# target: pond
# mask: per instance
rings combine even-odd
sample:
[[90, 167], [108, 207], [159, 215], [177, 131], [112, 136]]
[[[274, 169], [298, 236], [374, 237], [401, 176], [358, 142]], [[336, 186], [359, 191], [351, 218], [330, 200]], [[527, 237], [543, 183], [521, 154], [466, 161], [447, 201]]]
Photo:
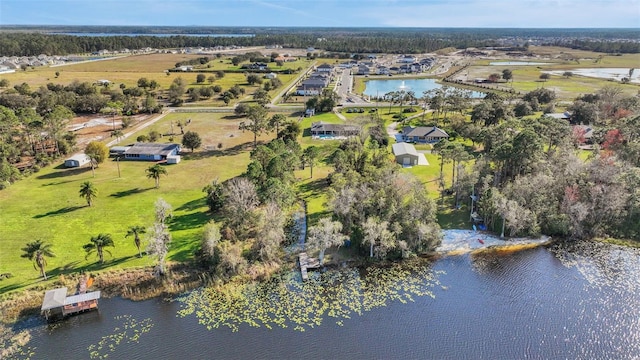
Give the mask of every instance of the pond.
[[528, 66], [547, 65], [551, 63], [539, 62], [535, 62], [515, 61], [499, 61], [497, 62], [490, 62], [489, 65], [494, 66]]
[[[413, 91], [416, 97], [423, 97], [423, 92], [441, 88], [441, 84], [437, 83], [435, 79], [407, 79], [405, 80], [369, 80], [365, 82], [366, 87], [363, 94], [372, 97], [382, 97], [387, 93], [394, 91], [404, 90], [407, 91]], [[469, 91], [472, 98], [482, 98], [486, 94], [476, 91]]]
[[544, 72], [554, 75], [561, 76], [568, 71], [575, 75], [605, 79], [612, 79], [618, 81], [625, 77], [630, 78], [631, 82], [636, 83], [640, 83], [640, 69], [632, 71], [632, 73], [630, 77], [629, 76], [631, 69], [627, 68], [580, 68], [578, 69], [562, 70], [546, 71]]
[[[324, 359], [507, 359], [596, 358], [635, 359], [640, 353], [640, 334], [639, 327], [640, 250], [593, 242], [579, 242], [515, 251], [478, 251], [432, 260], [419, 259], [399, 264], [361, 268], [343, 267], [313, 273], [309, 281], [302, 283], [297, 272], [263, 283], [247, 284], [220, 291], [202, 288], [169, 301], [157, 300], [134, 302], [117, 298], [101, 300], [100, 313], [87, 313], [50, 326], [35, 317], [17, 325], [15, 331], [27, 333], [32, 339], [13, 355], [18, 358], [48, 359], [52, 358], [181, 359], [209, 358], [238, 359], [291, 358]], [[8, 343], [0, 337], [0, 350]]]

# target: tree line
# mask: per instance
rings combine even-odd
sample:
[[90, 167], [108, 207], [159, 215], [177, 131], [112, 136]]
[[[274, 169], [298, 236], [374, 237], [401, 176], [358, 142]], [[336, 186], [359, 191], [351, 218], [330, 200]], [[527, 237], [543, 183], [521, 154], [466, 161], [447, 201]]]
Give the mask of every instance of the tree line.
[[638, 43], [617, 39], [638, 39], [637, 32], [620, 30], [607, 32], [583, 29], [513, 29], [272, 29], [257, 29], [254, 36], [225, 37], [211, 36], [151, 36], [143, 34], [135, 36], [78, 36], [51, 34], [32, 32], [4, 32], [0, 34], [0, 53], [6, 56], [36, 56], [41, 54], [58, 55], [92, 53], [102, 50], [118, 51], [124, 49], [202, 47], [231, 46], [259, 46], [280, 45], [286, 48], [304, 48], [313, 47], [327, 51], [346, 53], [420, 53], [429, 52], [448, 47], [461, 48], [491, 46], [500, 46], [498, 39], [510, 36], [516, 38], [524, 36], [549, 37], [548, 43], [567, 45], [574, 37], [597, 36], [588, 40], [574, 40], [571, 46], [581, 46], [590, 50], [608, 52], [639, 52]]

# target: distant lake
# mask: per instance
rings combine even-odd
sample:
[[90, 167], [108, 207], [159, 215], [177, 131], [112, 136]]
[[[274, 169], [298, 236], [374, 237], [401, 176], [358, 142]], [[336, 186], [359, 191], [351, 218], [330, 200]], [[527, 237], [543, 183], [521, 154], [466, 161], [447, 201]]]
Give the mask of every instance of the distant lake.
[[63, 33], [50, 33], [48, 34], [57, 35], [84, 36], [91, 37], [102, 37], [125, 36], [132, 37], [141, 36], [164, 37], [178, 36], [193, 37], [252, 37], [256, 34], [188, 34], [166, 33], [94, 33], [72, 32], [65, 32]]
[[[614, 79], [618, 81], [625, 77], [629, 77], [630, 68], [581, 68], [577, 69], [566, 70], [548, 71], [544, 72], [554, 75], [562, 76], [566, 72], [570, 72], [575, 75], [590, 77], [600, 78], [605, 79]], [[640, 68], [636, 71], [634, 70], [631, 77], [630, 76], [630, 81], [634, 83], [640, 83]]]
[[489, 65], [494, 66], [528, 66], [543, 65], [547, 65], [551, 63], [537, 62], [529, 62], [509, 61], [501, 61], [499, 62], [490, 62]]
[[[366, 86], [364, 93], [366, 95], [374, 97], [381, 97], [385, 94], [394, 91], [399, 91], [404, 86], [404, 91], [413, 91], [417, 97], [421, 97], [425, 91], [426, 91], [443, 87], [433, 79], [407, 79], [405, 80], [369, 80], [365, 82]], [[471, 98], [482, 98], [486, 94], [476, 91], [471, 91]]]

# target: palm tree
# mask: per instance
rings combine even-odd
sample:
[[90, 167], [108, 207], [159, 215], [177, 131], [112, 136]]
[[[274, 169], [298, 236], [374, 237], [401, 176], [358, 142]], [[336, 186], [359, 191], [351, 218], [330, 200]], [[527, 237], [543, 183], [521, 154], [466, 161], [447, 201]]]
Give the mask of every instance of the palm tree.
[[101, 264], [104, 263], [104, 256], [103, 252], [108, 252], [111, 256], [111, 253], [107, 250], [103, 248], [108, 247], [113, 247], [115, 246], [110, 234], [99, 234], [99, 235], [91, 238], [90, 240], [91, 242], [82, 246], [87, 253], [86, 259], [89, 255], [95, 251], [99, 258]]
[[39, 269], [41, 274], [46, 281], [47, 279], [45, 268], [47, 263], [46, 261], [46, 257], [55, 257], [51, 250], [51, 244], [44, 243], [42, 240], [38, 240], [28, 243], [22, 249], [24, 253], [20, 257], [27, 258], [34, 262], [34, 268]]
[[82, 183], [79, 191], [80, 197], [84, 198], [87, 200], [88, 206], [92, 207], [92, 202], [95, 198], [97, 195], [97, 190], [91, 182], [87, 181], [83, 183]]
[[146, 170], [148, 179], [149, 178], [153, 178], [155, 181], [155, 187], [159, 189], [159, 180], [161, 175], [166, 175], [168, 174], [165, 168], [163, 167], [159, 164], [154, 164], [156, 165], [151, 166]]
[[140, 235], [146, 233], [146, 229], [144, 226], [136, 225], [134, 226], [130, 226], [125, 237], [134, 236], [134, 241], [135, 245], [137, 248], [139, 253], [139, 257], [142, 257], [140, 248], [141, 244]]

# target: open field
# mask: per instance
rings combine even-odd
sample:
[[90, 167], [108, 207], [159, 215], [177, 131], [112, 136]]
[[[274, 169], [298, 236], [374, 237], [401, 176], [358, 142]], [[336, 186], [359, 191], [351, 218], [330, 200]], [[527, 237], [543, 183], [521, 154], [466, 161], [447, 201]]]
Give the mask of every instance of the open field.
[[[0, 255], [0, 273], [9, 272], [14, 276], [0, 282], [0, 294], [39, 282], [38, 273], [27, 259], [20, 258], [21, 249], [26, 242], [41, 239], [52, 244], [56, 257], [48, 260], [48, 274], [54, 278], [59, 274], [81, 271], [95, 271], [105, 268], [121, 268], [148, 265], [152, 261], [145, 257], [139, 260], [132, 238], [124, 238], [128, 226], [139, 224], [149, 226], [153, 221], [153, 204], [161, 196], [174, 208], [174, 218], [170, 226], [173, 242], [168, 259], [178, 261], [190, 258], [199, 240], [201, 226], [209, 219], [202, 188], [216, 178], [222, 181], [242, 173], [249, 161], [248, 152], [254, 135], [238, 131], [238, 119], [226, 119], [217, 114], [170, 114], [143, 132], [155, 129], [165, 133], [170, 127], [170, 122], [190, 118], [192, 123], [185, 129], [201, 133], [204, 146], [193, 154], [186, 153], [180, 165], [167, 166], [168, 176], [162, 177], [159, 190], [154, 188], [153, 180], [146, 178], [145, 171], [152, 163], [120, 161], [121, 177], [118, 178], [117, 163], [109, 159], [99, 167], [93, 179], [90, 168], [68, 169], [48, 167], [0, 192], [0, 221], [3, 225], [2, 248]], [[81, 246], [100, 233], [112, 234], [116, 247], [112, 249], [113, 257], [105, 255], [106, 264], [101, 267], [93, 256], [87, 259]], [[93, 207], [88, 207], [78, 194], [80, 183], [90, 181], [96, 185], [98, 196]], [[269, 134], [260, 138], [267, 141], [273, 136]], [[224, 145], [219, 150], [217, 143]]]
[[[245, 96], [235, 100], [231, 103], [250, 99], [252, 95], [261, 85], [248, 85], [244, 72], [228, 73], [221, 79], [217, 79], [212, 83], [206, 82], [198, 84], [195, 79], [200, 72], [209, 77], [217, 70], [226, 70], [239, 71], [241, 66], [234, 66], [228, 57], [210, 61], [211, 69], [203, 65], [202, 69], [195, 69], [191, 72], [175, 72], [165, 73], [169, 69], [173, 69], [178, 62], [198, 58], [200, 55], [174, 54], [149, 54], [145, 55], [135, 55], [108, 60], [82, 63], [56, 67], [38, 67], [24, 71], [19, 70], [14, 73], [1, 74], [0, 79], [7, 79], [11, 86], [23, 83], [27, 83], [34, 90], [49, 83], [68, 85], [74, 81], [95, 83], [96, 81], [104, 79], [112, 82], [111, 87], [117, 87], [123, 84], [127, 87], [136, 87], [138, 79], [145, 77], [149, 80], [154, 80], [160, 85], [160, 89], [167, 89], [175, 79], [180, 77], [186, 81], [188, 87], [197, 87], [220, 85], [225, 91], [237, 84], [246, 88]], [[284, 63], [281, 68], [274, 63], [268, 64], [275, 70], [307, 68], [313, 61], [299, 60], [295, 62]], [[189, 106], [225, 106], [224, 102], [216, 95], [210, 99], [187, 104]], [[283, 86], [268, 92], [273, 97], [291, 82], [298, 74], [278, 74], [278, 78], [282, 81]]]

